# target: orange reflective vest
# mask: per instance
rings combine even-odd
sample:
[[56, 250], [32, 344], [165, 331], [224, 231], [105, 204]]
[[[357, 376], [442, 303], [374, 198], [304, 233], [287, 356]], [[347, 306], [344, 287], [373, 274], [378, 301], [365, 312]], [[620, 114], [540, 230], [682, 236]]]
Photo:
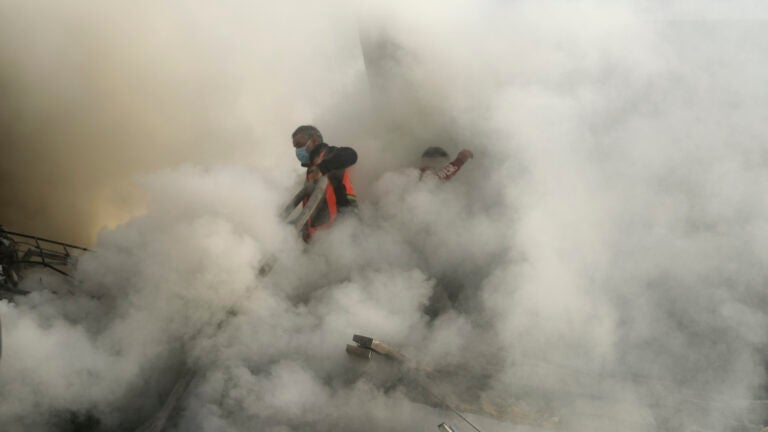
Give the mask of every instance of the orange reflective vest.
[[[356, 195], [350, 179], [350, 168], [345, 168], [347, 169], [328, 172], [326, 175], [329, 181], [326, 187], [325, 199], [318, 209], [314, 216], [309, 219], [307, 223], [307, 235], [312, 236], [316, 231], [330, 227], [333, 223], [339, 211], [339, 208], [356, 207]], [[324, 150], [313, 162], [311, 167], [322, 161], [326, 151]], [[310, 173], [308, 169], [306, 181], [310, 181]], [[306, 205], [308, 198], [304, 198], [303, 205]]]

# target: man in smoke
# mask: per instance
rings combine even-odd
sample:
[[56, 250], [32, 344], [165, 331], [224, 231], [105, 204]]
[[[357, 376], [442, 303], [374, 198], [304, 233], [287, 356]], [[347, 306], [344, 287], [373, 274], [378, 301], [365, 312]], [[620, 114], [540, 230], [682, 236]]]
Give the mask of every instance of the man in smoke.
[[422, 154], [419, 168], [420, 172], [420, 179], [426, 176], [433, 176], [443, 181], [448, 181], [454, 176], [469, 159], [473, 158], [473, 154], [470, 150], [462, 149], [453, 161], [449, 161], [449, 154], [441, 147], [428, 147]]
[[297, 158], [303, 167], [307, 167], [306, 182], [314, 182], [322, 176], [327, 176], [328, 182], [324, 201], [320, 203], [320, 207], [307, 223], [303, 235], [304, 240], [308, 241], [317, 230], [330, 227], [338, 215], [357, 208], [356, 197], [350, 178], [349, 168], [357, 162], [357, 154], [354, 149], [347, 147], [337, 147], [331, 146], [324, 142], [322, 134], [316, 127], [309, 125], [301, 125], [293, 132], [292, 139]]
[[[420, 179], [432, 177], [444, 182], [449, 180], [455, 176], [466, 162], [473, 157], [473, 153], [467, 149], [462, 149], [451, 162], [449, 155], [445, 149], [436, 146], [427, 148], [422, 154], [419, 165]], [[424, 307], [424, 313], [434, 320], [443, 312], [452, 308], [458, 303], [460, 294], [465, 289], [461, 281], [445, 276], [438, 276], [431, 296], [428, 302]]]

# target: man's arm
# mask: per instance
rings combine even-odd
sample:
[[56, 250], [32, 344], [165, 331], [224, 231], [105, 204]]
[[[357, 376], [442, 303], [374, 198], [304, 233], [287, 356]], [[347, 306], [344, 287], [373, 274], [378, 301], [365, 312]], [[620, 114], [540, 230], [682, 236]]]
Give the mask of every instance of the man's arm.
[[345, 169], [355, 164], [357, 160], [357, 154], [354, 149], [347, 147], [339, 147], [330, 154], [323, 158], [323, 160], [317, 164], [317, 167], [323, 175], [335, 170]]
[[459, 171], [466, 161], [473, 157], [473, 153], [467, 149], [463, 149], [452, 162], [448, 162], [444, 167], [434, 173], [440, 180], [445, 181], [449, 180]]

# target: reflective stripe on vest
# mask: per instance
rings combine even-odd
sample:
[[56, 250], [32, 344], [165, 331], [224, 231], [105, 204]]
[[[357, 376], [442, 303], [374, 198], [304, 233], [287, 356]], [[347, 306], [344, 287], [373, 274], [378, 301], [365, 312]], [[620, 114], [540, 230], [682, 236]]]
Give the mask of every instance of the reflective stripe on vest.
[[[344, 177], [343, 175], [342, 183], [344, 184], [347, 198], [350, 203], [356, 203], [356, 194], [352, 185], [350, 178], [350, 171], [348, 167], [344, 172]], [[329, 184], [330, 186], [330, 181]]]

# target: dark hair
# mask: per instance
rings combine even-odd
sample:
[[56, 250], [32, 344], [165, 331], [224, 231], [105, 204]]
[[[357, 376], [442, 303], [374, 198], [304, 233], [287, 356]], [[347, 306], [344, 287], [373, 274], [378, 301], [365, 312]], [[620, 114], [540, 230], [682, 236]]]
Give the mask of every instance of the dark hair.
[[321, 141], [323, 141], [323, 137], [320, 131], [315, 126], [309, 125], [301, 125], [291, 134], [292, 138], [299, 134], [303, 135], [308, 138], [315, 136], [319, 137]]
[[433, 146], [435, 147], [428, 147], [422, 154], [421, 158], [448, 158], [449, 156], [447, 152], [441, 147]]

